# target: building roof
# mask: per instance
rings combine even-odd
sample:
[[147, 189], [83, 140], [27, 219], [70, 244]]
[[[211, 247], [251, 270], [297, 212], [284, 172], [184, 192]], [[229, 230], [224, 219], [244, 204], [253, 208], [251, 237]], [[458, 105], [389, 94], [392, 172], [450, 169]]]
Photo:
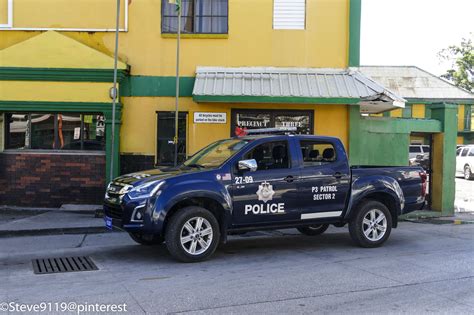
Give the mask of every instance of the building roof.
[[415, 66], [360, 66], [357, 70], [383, 85], [398, 95], [410, 101], [422, 100], [431, 101], [453, 101], [460, 104], [464, 100], [474, 101], [474, 94], [456, 86], [430, 73]]
[[362, 112], [372, 113], [385, 111], [397, 107], [404, 107], [404, 100], [373, 80], [356, 71], [345, 69], [301, 68], [249, 67], [234, 68], [216, 67], [198, 67], [196, 71], [196, 79], [193, 92], [194, 99], [198, 102], [219, 102], [286, 103], [337, 104], [360, 104]]

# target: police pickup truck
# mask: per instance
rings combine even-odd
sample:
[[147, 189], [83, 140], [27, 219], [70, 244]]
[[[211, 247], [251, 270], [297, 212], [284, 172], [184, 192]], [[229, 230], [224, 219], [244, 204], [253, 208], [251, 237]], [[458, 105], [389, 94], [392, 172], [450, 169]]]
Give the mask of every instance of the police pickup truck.
[[171, 255], [179, 261], [192, 262], [204, 260], [212, 255], [220, 242], [225, 242], [228, 234], [237, 234], [253, 230], [294, 228], [306, 235], [317, 235], [323, 233], [330, 224], [340, 228], [348, 224], [351, 237], [356, 244], [363, 247], [378, 247], [388, 239], [392, 229], [397, 227], [397, 218], [401, 214], [420, 209], [425, 203], [426, 175], [421, 167], [394, 167], [350, 166], [343, 144], [338, 138], [307, 135], [286, 134], [249, 135], [217, 141], [202, 149], [178, 167], [162, 170], [155, 169], [121, 176], [112, 181], [107, 188], [104, 205], [106, 226], [110, 228], [116, 227], [129, 233], [132, 239], [141, 244], [148, 245], [165, 243]]

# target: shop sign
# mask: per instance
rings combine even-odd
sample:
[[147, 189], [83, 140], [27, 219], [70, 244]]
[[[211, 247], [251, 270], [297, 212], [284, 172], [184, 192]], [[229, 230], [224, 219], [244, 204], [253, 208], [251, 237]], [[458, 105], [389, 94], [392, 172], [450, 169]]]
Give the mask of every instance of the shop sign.
[[237, 117], [236, 125], [241, 128], [251, 129], [268, 128], [270, 127], [271, 118], [270, 114], [264, 113], [239, 113], [238, 112]]
[[227, 121], [227, 117], [226, 113], [210, 112], [194, 112], [194, 123], [198, 123], [217, 124], [225, 124]]

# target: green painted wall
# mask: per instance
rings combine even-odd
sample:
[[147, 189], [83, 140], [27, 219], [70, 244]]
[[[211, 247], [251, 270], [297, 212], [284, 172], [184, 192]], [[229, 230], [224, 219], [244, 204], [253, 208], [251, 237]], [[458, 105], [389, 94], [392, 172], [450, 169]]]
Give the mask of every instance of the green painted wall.
[[350, 0], [350, 5], [349, 28], [349, 50], [348, 63], [350, 67], [358, 67], [360, 64], [360, 47], [361, 25], [361, 12], [362, 0]]
[[395, 166], [408, 165], [408, 152], [410, 140], [410, 133], [415, 132], [434, 133], [432, 175], [433, 179], [432, 196], [432, 209], [440, 212], [444, 215], [454, 215], [455, 179], [455, 155], [457, 131], [457, 105], [451, 104], [432, 104], [431, 109], [431, 119], [414, 119], [379, 117], [362, 117], [359, 110], [359, 106], [350, 106], [349, 111], [350, 118], [349, 155], [351, 165], [374, 165]]
[[349, 112], [350, 118], [349, 153], [350, 161], [351, 165], [376, 165], [395, 166], [408, 165], [408, 152], [411, 132], [439, 132], [443, 129], [441, 122], [437, 120], [417, 119], [398, 119], [386, 117], [361, 117], [359, 110], [359, 106], [350, 106]]

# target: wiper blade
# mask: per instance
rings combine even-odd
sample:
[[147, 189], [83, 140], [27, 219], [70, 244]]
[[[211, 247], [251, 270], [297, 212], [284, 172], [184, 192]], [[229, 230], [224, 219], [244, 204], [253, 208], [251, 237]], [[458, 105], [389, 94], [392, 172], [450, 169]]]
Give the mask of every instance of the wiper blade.
[[205, 166], [195, 163], [191, 164], [184, 165], [187, 167], [194, 168], [205, 168]]

